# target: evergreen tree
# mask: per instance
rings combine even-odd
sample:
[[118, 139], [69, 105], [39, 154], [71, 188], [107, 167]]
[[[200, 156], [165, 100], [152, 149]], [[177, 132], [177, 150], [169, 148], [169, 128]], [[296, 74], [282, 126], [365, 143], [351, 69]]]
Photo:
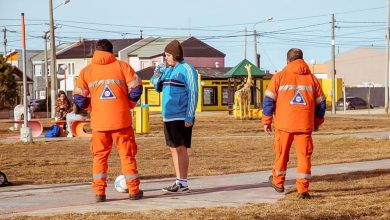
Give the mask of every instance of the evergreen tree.
[[14, 69], [11, 64], [7, 63], [5, 58], [2, 56], [0, 56], [0, 109], [5, 108], [13, 108], [16, 101], [17, 95], [17, 83], [14, 75], [13, 72]]

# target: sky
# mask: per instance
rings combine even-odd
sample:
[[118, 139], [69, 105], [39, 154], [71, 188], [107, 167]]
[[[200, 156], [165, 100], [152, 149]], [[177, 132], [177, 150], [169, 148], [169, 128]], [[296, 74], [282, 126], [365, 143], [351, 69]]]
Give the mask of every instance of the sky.
[[[331, 59], [331, 14], [335, 14], [336, 54], [345, 52], [357, 47], [370, 47], [384, 50], [387, 20], [387, 0], [275, 0], [271, 1], [251, 0], [230, 1], [224, 0], [200, 0], [192, 1], [164, 0], [145, 0], [141, 1], [119, 0], [106, 1], [100, 0], [72, 0], [67, 4], [63, 5], [63, 0], [52, 0], [54, 7], [58, 6], [53, 12], [56, 26], [56, 42], [74, 42], [82, 39], [106, 39], [139, 38], [142, 29], [143, 37], [153, 36], [157, 37], [194, 36], [226, 54], [225, 62], [227, 67], [232, 67], [239, 63], [244, 57], [245, 28], [247, 28], [247, 59], [254, 63], [254, 39], [253, 30], [258, 31], [257, 44], [258, 51], [261, 55], [261, 68], [272, 71], [282, 69], [286, 63], [286, 52], [293, 47], [301, 48], [304, 53], [304, 59], [309, 63], [322, 63]], [[7, 50], [21, 48], [21, 13], [25, 14], [27, 40], [26, 45], [27, 49], [44, 49], [43, 32], [49, 30], [49, 0], [0, 0], [0, 29], [7, 28]], [[0, 51], [4, 52], [3, 39], [3, 32], [0, 32]]]

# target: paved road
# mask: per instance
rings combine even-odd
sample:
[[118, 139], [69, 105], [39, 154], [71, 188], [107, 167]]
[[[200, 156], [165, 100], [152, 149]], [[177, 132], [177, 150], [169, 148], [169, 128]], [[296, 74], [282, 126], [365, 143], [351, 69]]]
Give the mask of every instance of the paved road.
[[[114, 191], [113, 184], [109, 183], [107, 190], [108, 201], [104, 203], [95, 203], [93, 193], [89, 183], [65, 184], [35, 185], [12, 186], [3, 188], [0, 188], [0, 218], [24, 215], [39, 216], [44, 216], [71, 213], [102, 212], [101, 211], [123, 212], [157, 210], [167, 210], [181, 208], [187, 208], [216, 207], [220, 206], [231, 207], [243, 205], [250, 203], [273, 203], [284, 197], [284, 194], [277, 193], [268, 185], [267, 180], [269, 175], [269, 171], [256, 172], [226, 175], [202, 177], [193, 177], [190, 179], [191, 193], [177, 195], [165, 194], [160, 189], [172, 183], [174, 179], [158, 179], [142, 181], [142, 187], [145, 192], [144, 200], [134, 201], [127, 200], [127, 195], [122, 193], [118, 193]], [[315, 166], [313, 167], [312, 172], [314, 176], [318, 175], [337, 174], [358, 171], [364, 171], [387, 168], [390, 167], [390, 159], [385, 160]], [[287, 170], [287, 182], [286, 187], [291, 186], [294, 182], [294, 169]]]

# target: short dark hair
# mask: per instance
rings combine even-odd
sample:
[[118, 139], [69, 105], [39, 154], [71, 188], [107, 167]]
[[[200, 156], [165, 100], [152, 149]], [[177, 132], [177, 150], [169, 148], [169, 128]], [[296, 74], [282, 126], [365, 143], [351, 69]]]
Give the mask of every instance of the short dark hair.
[[290, 62], [294, 61], [298, 59], [303, 59], [303, 53], [301, 49], [297, 48], [293, 48], [289, 50], [287, 54], [287, 60]]
[[96, 44], [96, 50], [104, 51], [108, 52], [113, 53], [113, 46], [111, 42], [109, 40], [105, 39], [100, 39], [102, 40], [98, 40]]

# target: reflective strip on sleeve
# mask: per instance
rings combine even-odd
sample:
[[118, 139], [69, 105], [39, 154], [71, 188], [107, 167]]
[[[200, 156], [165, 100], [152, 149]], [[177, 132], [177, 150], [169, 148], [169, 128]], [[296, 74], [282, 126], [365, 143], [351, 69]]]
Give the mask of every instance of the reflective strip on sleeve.
[[83, 96], [87, 96], [89, 93], [89, 92], [81, 88], [77, 87], [75, 87], [74, 90], [74, 92], [82, 94]]
[[319, 104], [326, 99], [325, 96], [319, 96], [321, 97], [317, 97], [316, 100], [316, 104]]
[[276, 175], [276, 176], [285, 175], [286, 175], [286, 171], [275, 171]]
[[311, 174], [299, 173], [297, 173], [296, 176], [296, 178], [311, 179]]
[[131, 175], [125, 175], [125, 179], [135, 179], [139, 178], [139, 174], [135, 174]]
[[107, 178], [107, 174], [103, 174], [105, 173], [101, 174], [95, 174], [93, 175], [93, 179], [100, 179]]
[[129, 91], [134, 87], [138, 85], [141, 80], [138, 76], [139, 75], [135, 74], [135, 79], [131, 82], [127, 83], [127, 86]]
[[279, 91], [295, 90], [306, 91], [312, 91], [310, 92], [314, 91], [314, 87], [313, 86], [297, 85], [284, 85], [279, 87]]
[[124, 80], [112, 79], [107, 79], [105, 80], [100, 80], [89, 83], [88, 82], [88, 87], [91, 88], [103, 85], [115, 84], [118, 85], [125, 84], [125, 81]]
[[265, 91], [265, 96], [272, 98], [274, 101], [276, 99], [276, 95], [272, 92], [268, 90]]

